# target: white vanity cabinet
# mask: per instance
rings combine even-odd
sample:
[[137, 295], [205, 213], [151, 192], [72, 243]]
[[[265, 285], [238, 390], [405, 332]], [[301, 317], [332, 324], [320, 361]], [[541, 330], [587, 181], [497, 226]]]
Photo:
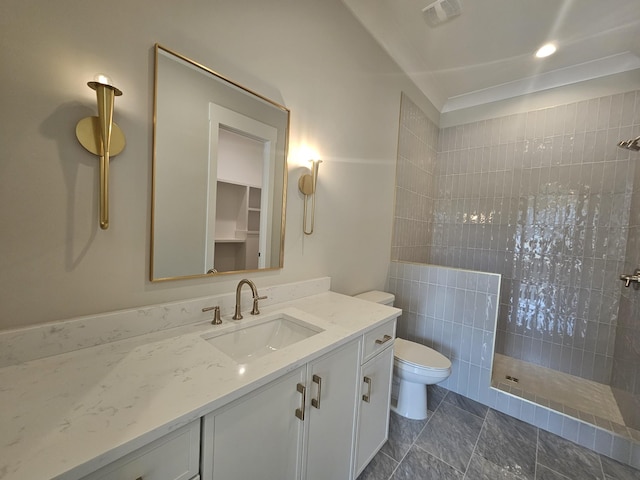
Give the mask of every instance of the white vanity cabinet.
[[83, 480], [194, 480], [199, 479], [200, 447], [200, 420], [197, 420], [164, 436], [85, 477]]
[[354, 341], [309, 364], [308, 371], [310, 382], [310, 408], [307, 409], [308, 425], [305, 474], [303, 478], [307, 480], [331, 480], [351, 478], [352, 468], [352, 454], [355, 437], [360, 349], [360, 341]]
[[306, 367], [300, 367], [263, 387], [204, 417], [203, 422], [202, 455], [202, 479], [211, 480], [254, 479], [300, 479], [302, 468], [301, 462], [302, 456], [303, 423], [295, 416], [296, 409], [300, 408], [303, 395], [297, 391], [297, 385], [305, 385]]
[[205, 416], [203, 421], [202, 480], [260, 479], [265, 480], [330, 480], [351, 478], [352, 466], [351, 462], [356, 413], [356, 400], [360, 353], [360, 341], [353, 341], [281, 377], [223, 408]]
[[393, 365], [393, 341], [395, 337], [395, 319], [384, 324], [364, 335], [363, 363], [361, 371], [360, 396], [356, 451], [356, 477], [360, 474], [386, 441], [388, 437], [389, 414]]
[[[238, 323], [227, 320], [220, 328], [190, 317], [210, 301], [202, 299], [114, 313], [113, 322], [125, 324], [133, 316], [162, 320], [167, 330], [156, 330], [158, 322], [138, 321], [135, 329], [115, 341], [67, 352], [69, 345], [86, 345], [103, 336], [104, 317], [70, 320], [59, 327], [69, 340], [65, 345], [54, 345], [48, 327], [24, 330], [23, 345], [36, 345], [52, 354], [43, 358], [18, 357], [25, 362], [0, 368], [0, 384], [11, 386], [1, 392], [8, 410], [0, 418], [0, 431], [7, 440], [0, 448], [1, 480], [47, 479], [97, 480], [353, 480], [387, 436], [388, 398], [395, 320], [401, 311], [328, 291], [329, 279], [317, 279], [297, 285], [273, 288], [267, 292], [275, 305], [265, 305], [262, 315]], [[217, 343], [235, 338], [227, 335], [262, 324], [280, 328], [275, 338], [287, 345], [273, 344], [263, 331], [247, 330], [251, 335], [238, 344]], [[258, 347], [273, 345], [275, 352], [264, 351], [241, 366], [232, 357], [259, 336]], [[6, 338], [0, 335], [0, 344], [11, 347], [17, 337], [14, 331]], [[362, 383], [364, 377], [372, 379], [369, 403], [361, 400], [369, 384]], [[232, 305], [234, 294], [214, 298], [222, 305]], [[50, 422], [41, 422], [32, 412], [47, 411]], [[316, 334], [304, 337], [304, 326]]]

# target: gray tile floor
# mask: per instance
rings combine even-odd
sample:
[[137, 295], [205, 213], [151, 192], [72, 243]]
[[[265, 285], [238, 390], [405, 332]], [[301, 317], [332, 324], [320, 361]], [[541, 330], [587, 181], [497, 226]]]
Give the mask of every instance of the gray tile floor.
[[509, 480], [514, 479], [537, 480], [640, 480], [640, 471], [621, 464], [552, 434], [454, 393], [438, 387], [431, 387], [429, 393], [429, 414], [427, 420], [409, 420], [391, 412], [389, 440], [358, 478], [358, 480]]

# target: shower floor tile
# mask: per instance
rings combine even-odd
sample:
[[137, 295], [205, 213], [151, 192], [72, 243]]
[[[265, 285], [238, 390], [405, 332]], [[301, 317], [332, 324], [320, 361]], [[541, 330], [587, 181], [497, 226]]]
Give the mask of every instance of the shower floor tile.
[[[496, 353], [494, 359], [492, 385], [510, 392], [509, 387], [518, 389], [529, 394], [536, 394], [536, 402], [539, 396], [548, 399], [549, 405], [554, 406], [562, 412], [577, 417], [577, 411], [607, 420], [615, 424], [624, 425], [624, 421], [611, 390], [609, 386], [526, 362]], [[519, 379], [517, 383], [510, 382], [504, 378], [508, 375]]]

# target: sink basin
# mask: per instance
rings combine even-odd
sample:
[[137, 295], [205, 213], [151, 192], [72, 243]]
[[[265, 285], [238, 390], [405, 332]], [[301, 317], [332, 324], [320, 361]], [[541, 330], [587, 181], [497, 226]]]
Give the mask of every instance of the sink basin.
[[241, 329], [230, 332], [203, 338], [214, 347], [242, 365], [315, 335], [323, 330], [289, 315], [281, 313], [256, 325], [251, 325]]

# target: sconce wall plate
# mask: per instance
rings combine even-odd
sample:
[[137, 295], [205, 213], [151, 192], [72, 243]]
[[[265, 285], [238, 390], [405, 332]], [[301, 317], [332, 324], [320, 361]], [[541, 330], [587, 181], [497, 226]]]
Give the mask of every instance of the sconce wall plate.
[[97, 92], [98, 116], [85, 118], [79, 121], [76, 127], [76, 136], [83, 147], [90, 152], [100, 157], [100, 226], [103, 230], [109, 227], [109, 165], [110, 157], [121, 153], [125, 146], [126, 141], [123, 132], [113, 121], [114, 100], [116, 96], [123, 95], [121, 91], [111, 85], [108, 77], [99, 76], [100, 81], [88, 82], [88, 86]]
[[[95, 155], [102, 156], [102, 146], [100, 134], [100, 121], [99, 117], [94, 116], [92, 117], [87, 117], [79, 121], [76, 126], [76, 135], [78, 140], [84, 148]], [[124, 134], [117, 124], [113, 121], [112, 126], [110, 149], [110, 157], [115, 156], [122, 152], [126, 144]]]
[[299, 179], [298, 185], [300, 192], [306, 195], [310, 195], [315, 193], [315, 188], [312, 175], [308, 174], [303, 174]]

